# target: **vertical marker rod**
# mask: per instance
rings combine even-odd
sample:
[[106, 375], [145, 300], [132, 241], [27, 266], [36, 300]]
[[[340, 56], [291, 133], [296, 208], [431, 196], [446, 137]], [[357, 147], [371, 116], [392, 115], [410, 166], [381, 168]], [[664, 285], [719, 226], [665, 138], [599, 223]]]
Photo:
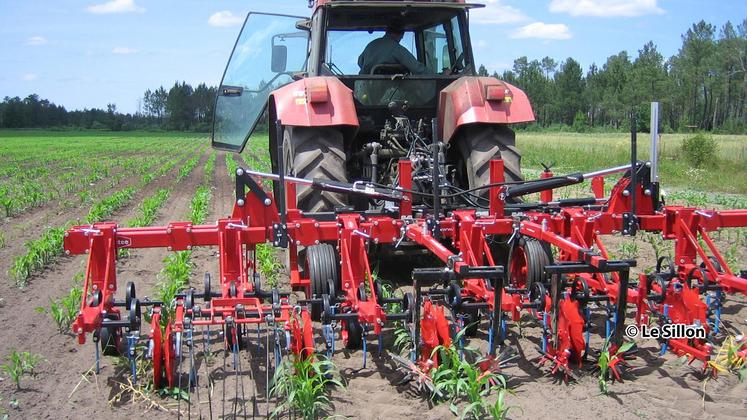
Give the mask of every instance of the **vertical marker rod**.
[[658, 158], [659, 124], [659, 102], [652, 102], [651, 105], [651, 152], [650, 156], [651, 168], [651, 181], [655, 183], [659, 182], [658, 171]]

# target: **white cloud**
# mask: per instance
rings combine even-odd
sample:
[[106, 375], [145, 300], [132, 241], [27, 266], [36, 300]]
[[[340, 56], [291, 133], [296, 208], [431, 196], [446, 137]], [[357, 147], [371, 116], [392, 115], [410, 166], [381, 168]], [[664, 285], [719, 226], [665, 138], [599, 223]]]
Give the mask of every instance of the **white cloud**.
[[137, 49], [126, 47], [114, 47], [112, 51], [113, 54], [117, 54], [124, 55], [137, 53], [138, 51]]
[[26, 73], [22, 77], [24, 81], [34, 81], [38, 79], [38, 75], [34, 73]]
[[134, 0], [112, 0], [105, 3], [88, 6], [86, 10], [91, 13], [98, 14], [125, 13], [132, 12], [136, 12], [140, 13], [145, 12], [146, 9], [136, 4]]
[[222, 11], [218, 11], [209, 17], [208, 22], [211, 26], [220, 27], [228, 27], [241, 25], [244, 21], [243, 17], [235, 15], [230, 11], [226, 10]]
[[26, 45], [35, 46], [39, 46], [44, 45], [48, 43], [48, 41], [45, 37], [41, 36], [34, 36], [32, 37], [27, 39], [26, 41]]
[[486, 8], [473, 9], [470, 13], [470, 17], [472, 22], [487, 24], [501, 24], [521, 22], [528, 20], [528, 17], [521, 11], [511, 6], [505, 5], [500, 2], [503, 0], [486, 0]]
[[570, 39], [572, 35], [568, 27], [564, 24], [548, 24], [541, 22], [535, 22], [519, 28], [519, 29], [511, 34], [511, 38], [519, 39], [524, 38], [550, 39], [557, 40]]
[[657, 0], [552, 0], [549, 7], [550, 11], [556, 13], [566, 13], [575, 17], [580, 16], [603, 17], [633, 17], [651, 14], [662, 14], [666, 12], [657, 5]]

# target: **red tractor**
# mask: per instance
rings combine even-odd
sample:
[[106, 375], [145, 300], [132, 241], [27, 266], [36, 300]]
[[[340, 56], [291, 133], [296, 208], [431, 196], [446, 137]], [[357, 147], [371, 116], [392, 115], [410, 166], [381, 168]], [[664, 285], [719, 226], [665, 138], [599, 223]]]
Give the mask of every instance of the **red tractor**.
[[[267, 112], [273, 171], [309, 179], [317, 178], [341, 182], [363, 181], [392, 186], [400, 186], [396, 162], [402, 158], [412, 159], [415, 189], [430, 191], [433, 139], [445, 144], [440, 163], [445, 193], [454, 187], [466, 189], [488, 184], [490, 159], [503, 159], [506, 181], [521, 181], [520, 155], [515, 146], [515, 136], [508, 124], [534, 121], [533, 111], [525, 93], [514, 86], [494, 78], [477, 76], [468, 27], [468, 11], [481, 6], [460, 1], [353, 1], [315, 0], [311, 18], [271, 14], [250, 13], [234, 48], [218, 92], [213, 140], [213, 147], [240, 152]], [[310, 212], [329, 211], [349, 205], [360, 211], [384, 205], [378, 201], [348, 202], [345, 195], [299, 185], [298, 208]], [[393, 24], [400, 33], [401, 47], [417, 61], [417, 74], [386, 51], [375, 53], [364, 68], [361, 63], [368, 44], [386, 37]], [[462, 195], [453, 203], [468, 205], [485, 198], [487, 190], [471, 195]], [[397, 48], [390, 44], [379, 48]]]

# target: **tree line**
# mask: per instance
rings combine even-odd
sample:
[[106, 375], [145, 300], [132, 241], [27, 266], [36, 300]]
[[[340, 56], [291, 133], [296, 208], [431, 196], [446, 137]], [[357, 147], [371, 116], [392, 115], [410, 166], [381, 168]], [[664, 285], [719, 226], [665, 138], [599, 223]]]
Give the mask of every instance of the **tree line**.
[[185, 82], [177, 82], [168, 90], [163, 87], [153, 90], [147, 90], [144, 94], [138, 111], [132, 114], [118, 112], [116, 104], [108, 104], [106, 109], [93, 108], [69, 111], [62, 106], [41, 98], [36, 93], [23, 98], [6, 96], [0, 104], [0, 128], [51, 128], [64, 127], [76, 129], [99, 129], [119, 131], [156, 129], [182, 131], [209, 131], [211, 127], [216, 92], [216, 88], [201, 83], [195, 88]]
[[[649, 102], [658, 100], [661, 104], [660, 117], [663, 131], [683, 131], [696, 129], [740, 133], [747, 131], [747, 18], [736, 27], [729, 22], [719, 29], [703, 20], [691, 26], [682, 37], [682, 45], [677, 54], [666, 60], [652, 41], [645, 44], [634, 58], [625, 50], [609, 57], [600, 67], [592, 63], [585, 73], [577, 60], [570, 57], [559, 63], [551, 57], [529, 60], [526, 56], [515, 59], [512, 69], [492, 75], [524, 89], [532, 103], [537, 121], [526, 129], [567, 129], [575, 131], [600, 130], [627, 130], [630, 112], [636, 113], [639, 129], [648, 130]], [[170, 89], [162, 87], [144, 92], [138, 112], [131, 114], [117, 112], [116, 104], [109, 104], [106, 110], [96, 108], [70, 111], [34, 94], [23, 99], [6, 97], [0, 104], [0, 128], [38, 128], [61, 127], [116, 130], [151, 129], [194, 131], [209, 131], [213, 117], [216, 89], [203, 83], [194, 88], [185, 82], [176, 82]], [[489, 70], [480, 65], [478, 73], [487, 77]]]
[[[660, 120], [663, 130], [682, 131], [698, 129], [745, 133], [747, 125], [747, 18], [736, 27], [729, 21], [719, 31], [714, 25], [701, 21], [692, 25], [682, 37], [682, 45], [677, 54], [665, 60], [653, 42], [646, 43], [634, 58], [625, 50], [611, 56], [599, 67], [592, 63], [585, 73], [577, 61], [570, 57], [560, 63], [549, 57], [540, 60], [521, 57], [515, 60], [512, 68], [494, 76], [520, 87], [526, 92], [534, 108], [537, 127], [561, 125], [580, 131], [596, 128], [615, 130], [626, 129], [629, 115], [634, 111], [640, 129], [648, 129], [650, 102], [660, 101]], [[488, 76], [488, 70], [481, 65], [478, 73]]]

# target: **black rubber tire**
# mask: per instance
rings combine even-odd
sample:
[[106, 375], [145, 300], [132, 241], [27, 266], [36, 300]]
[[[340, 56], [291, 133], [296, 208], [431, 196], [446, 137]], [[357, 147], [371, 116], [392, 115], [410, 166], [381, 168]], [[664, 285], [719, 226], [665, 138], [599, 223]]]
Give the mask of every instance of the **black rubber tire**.
[[[545, 267], [553, 262], [553, 259], [549, 244], [542, 242], [532, 238], [522, 237], [516, 245], [518, 247], [522, 247], [526, 256], [527, 262], [526, 284], [525, 286], [528, 291], [532, 288], [533, 283], [538, 282], [546, 283], [545, 272], [544, 274]], [[510, 268], [510, 260], [508, 263]]]
[[[325, 294], [331, 295], [334, 290], [330, 290], [330, 282], [335, 285], [335, 289], [339, 289], [339, 267], [334, 246], [330, 244], [318, 244], [310, 246], [306, 249], [306, 266], [310, 280], [312, 297], [320, 298]], [[313, 320], [317, 321], [321, 320], [322, 305], [316, 304], [312, 304], [311, 311], [311, 316]]]
[[[506, 182], [523, 181], [520, 167], [521, 155], [515, 144], [515, 133], [507, 125], [489, 125], [473, 124], [462, 128], [457, 138], [457, 142], [465, 167], [466, 176], [468, 183], [465, 187], [474, 188], [478, 186], [488, 185], [490, 181], [490, 160], [499, 158], [503, 160], [504, 166], [504, 178]], [[475, 193], [481, 197], [487, 197], [488, 189], [483, 189]]]
[[[346, 160], [342, 132], [332, 127], [289, 127], [284, 128], [282, 147], [286, 174], [301, 178], [310, 179], [318, 178], [332, 181], [347, 182], [346, 167]], [[345, 195], [314, 189], [309, 186], [297, 184], [296, 188], [297, 196], [297, 208], [309, 212], [332, 211], [337, 207], [345, 206], [347, 202]]]
[[346, 320], [346, 328], [348, 332], [348, 340], [345, 347], [350, 350], [356, 350], [362, 348], [362, 328], [358, 320]]
[[[120, 356], [119, 343], [120, 342], [118, 329], [113, 327], [103, 327], [100, 331], [99, 338], [100, 346], [102, 354], [106, 356]], [[114, 320], [118, 320], [118, 317], [111, 315], [107, 315], [107, 319]]]

